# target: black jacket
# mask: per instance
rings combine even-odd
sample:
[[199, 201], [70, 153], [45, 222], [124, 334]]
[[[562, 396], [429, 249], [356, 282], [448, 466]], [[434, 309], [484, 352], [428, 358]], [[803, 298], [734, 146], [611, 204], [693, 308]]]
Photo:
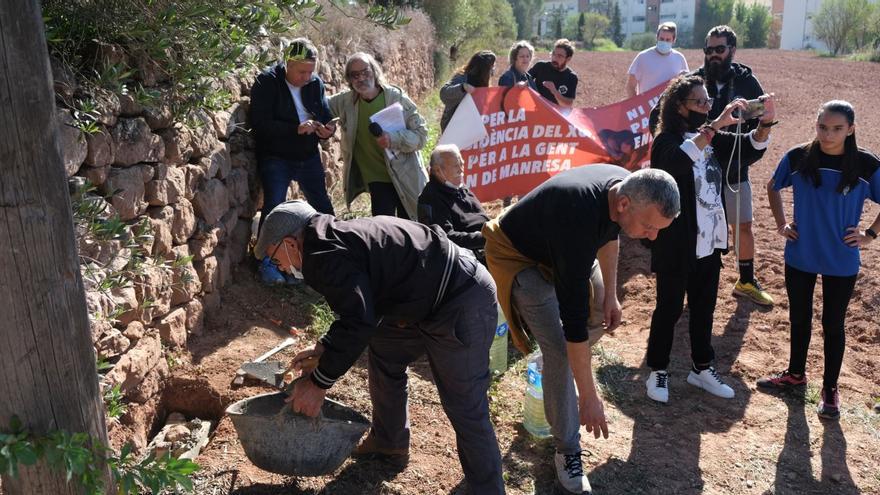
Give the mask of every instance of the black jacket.
[[[255, 139], [258, 158], [272, 157], [298, 161], [314, 157], [318, 152], [318, 138], [315, 134], [303, 135], [298, 134], [297, 129], [301, 123], [286, 81], [286, 64], [278, 63], [262, 72], [257, 78], [251, 90], [250, 115], [250, 123]], [[332, 119], [323, 83], [319, 77], [315, 76], [301, 89], [302, 101], [305, 109], [313, 115], [315, 120], [325, 123]]]
[[447, 279], [449, 288], [461, 283], [456, 272], [443, 273], [448, 259], [457, 264], [456, 250], [437, 226], [430, 227], [406, 220], [387, 216], [341, 221], [330, 215], [318, 214], [304, 227], [303, 261], [302, 272], [306, 283], [323, 296], [337, 317], [320, 341], [326, 348], [311, 379], [320, 387], [328, 388], [353, 365], [367, 345], [379, 325], [412, 326], [427, 318], [434, 311], [442, 282]]
[[470, 190], [463, 188], [452, 188], [440, 182], [432, 176], [420, 195], [418, 201], [418, 212], [419, 222], [428, 225], [439, 225], [446, 233], [449, 239], [462, 247], [473, 250], [484, 249], [485, 241], [480, 230], [489, 219], [479, 201]]
[[[704, 79], [708, 96], [714, 98], [713, 104], [708, 116], [710, 121], [718, 117], [729, 103], [737, 98], [754, 99], [764, 94], [763, 88], [748, 66], [733, 62], [730, 71], [725, 78], [726, 82], [719, 91], [716, 82], [706, 79], [704, 68], [700, 67], [688, 74], [698, 76]], [[758, 160], [749, 161], [743, 157], [739, 167], [731, 166], [729, 173], [725, 178], [726, 183], [733, 184], [748, 181], [749, 166]], [[649, 121], [649, 128], [653, 134], [659, 121], [659, 104], [651, 110]], [[740, 132], [747, 132], [757, 127], [759, 118], [748, 120], [741, 128]], [[736, 124], [727, 128], [727, 132], [736, 132]], [[726, 159], [731, 155], [727, 154], [722, 157]], [[726, 161], [722, 165], [726, 166]]]
[[[717, 118], [728, 104], [737, 98], [754, 99], [765, 93], [758, 80], [753, 74], [750, 67], [733, 62], [729, 72], [723, 79], [724, 85], [719, 89], [715, 81], [710, 81], [706, 78], [703, 66], [691, 73], [705, 79], [708, 96], [714, 98], [712, 108], [709, 113], [709, 120]], [[747, 181], [749, 177], [749, 166], [758, 160], [749, 161], [743, 158], [737, 174], [737, 166], [732, 166], [726, 178], [727, 183], [734, 184]], [[759, 119], [755, 118], [744, 123], [740, 128], [740, 132], [749, 132], [757, 127]], [[727, 132], [737, 132], [737, 125], [727, 127]], [[730, 157], [728, 153], [722, 157]]]
[[[696, 189], [693, 169], [694, 161], [680, 147], [684, 141], [684, 136], [666, 132], [662, 132], [656, 136], [652, 144], [651, 155], [651, 167], [667, 171], [675, 179], [680, 195], [681, 212], [667, 228], [661, 230], [655, 240], [649, 243], [652, 255], [651, 262], [651, 271], [656, 272], [667, 271], [687, 273], [696, 261], [697, 222], [696, 213]], [[716, 134], [711, 143], [715, 155], [721, 157], [729, 156], [735, 142], [735, 134], [720, 131]], [[764, 154], [764, 150], [756, 150], [748, 137], [744, 135], [742, 141], [743, 160], [757, 161]], [[723, 168], [727, 163], [720, 163]], [[722, 193], [721, 198], [723, 203], [724, 197]]]

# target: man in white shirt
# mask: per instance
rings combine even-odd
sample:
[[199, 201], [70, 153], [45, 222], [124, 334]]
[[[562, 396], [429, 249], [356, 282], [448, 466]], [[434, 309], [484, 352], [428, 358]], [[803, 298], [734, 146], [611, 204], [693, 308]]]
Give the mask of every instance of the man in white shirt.
[[660, 84], [665, 83], [680, 73], [689, 71], [685, 57], [678, 51], [672, 48], [676, 38], [677, 25], [673, 22], [664, 22], [658, 26], [656, 37], [657, 41], [656, 46], [640, 52], [633, 61], [628, 71], [628, 79], [626, 85], [626, 91], [629, 98], [645, 92]]

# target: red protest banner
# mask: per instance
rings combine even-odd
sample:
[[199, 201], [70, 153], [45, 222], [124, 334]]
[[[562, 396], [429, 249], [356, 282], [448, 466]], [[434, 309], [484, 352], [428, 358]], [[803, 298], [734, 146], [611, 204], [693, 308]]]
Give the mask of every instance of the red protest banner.
[[606, 107], [573, 109], [566, 117], [559, 108], [542, 98], [537, 92], [523, 86], [478, 88], [472, 95], [488, 135], [475, 144], [462, 149], [465, 166], [465, 183], [481, 201], [488, 201], [508, 196], [525, 194], [554, 174], [575, 167], [595, 163], [614, 163], [633, 169], [644, 167], [649, 156], [650, 136], [648, 129], [648, 114], [666, 85], [661, 85], [646, 93]]

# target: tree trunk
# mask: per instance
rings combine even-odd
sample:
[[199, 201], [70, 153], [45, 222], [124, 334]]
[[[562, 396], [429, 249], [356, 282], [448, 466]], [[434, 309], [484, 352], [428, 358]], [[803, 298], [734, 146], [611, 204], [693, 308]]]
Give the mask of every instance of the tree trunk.
[[[38, 0], [3, 0], [0, 4], [0, 108], [4, 109], [0, 135], [0, 324], [0, 428], [6, 428], [12, 415], [18, 415], [25, 427], [38, 434], [54, 430], [88, 433], [96, 442], [107, 444], [107, 434], [83, 287], [78, 264], [70, 203], [55, 121], [54, 98], [40, 6]], [[17, 478], [3, 477], [3, 487], [8, 494], [73, 494], [81, 491], [75, 483], [67, 484], [64, 471], [51, 469], [43, 461], [35, 466], [23, 469]]]

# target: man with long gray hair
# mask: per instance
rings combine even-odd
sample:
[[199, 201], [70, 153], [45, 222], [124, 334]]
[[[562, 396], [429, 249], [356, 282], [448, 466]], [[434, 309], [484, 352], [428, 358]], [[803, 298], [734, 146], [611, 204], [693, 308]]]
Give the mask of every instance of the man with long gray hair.
[[531, 348], [526, 329], [536, 341], [543, 355], [543, 387], [545, 412], [556, 447], [555, 462], [557, 478], [567, 492], [580, 494], [592, 490], [581, 461], [580, 424], [597, 437], [608, 434], [603, 405], [595, 386], [591, 365], [590, 342], [595, 340], [590, 327], [590, 273], [594, 260], [598, 260], [605, 288], [603, 306], [605, 331], [613, 331], [621, 322], [621, 308], [617, 295], [618, 234], [622, 230], [628, 237], [652, 239], [678, 215], [680, 204], [678, 189], [672, 176], [665, 171], [646, 169], [632, 173], [613, 165], [596, 164], [583, 166], [560, 173], [543, 183], [483, 228], [487, 262], [498, 289], [498, 301], [508, 320], [514, 345], [526, 354]]
[[[421, 160], [420, 151], [427, 141], [427, 127], [415, 104], [402, 89], [386, 83], [381, 67], [372, 55], [360, 52], [350, 56], [345, 67], [345, 77], [350, 89], [330, 97], [330, 107], [334, 116], [339, 118], [342, 130], [341, 143], [343, 162], [343, 187], [346, 201], [349, 205], [360, 193], [370, 193], [372, 215], [387, 215], [416, 220], [418, 196], [427, 182], [427, 176]], [[385, 129], [369, 120], [372, 115], [397, 103], [401, 105], [406, 128], [398, 130]]]

